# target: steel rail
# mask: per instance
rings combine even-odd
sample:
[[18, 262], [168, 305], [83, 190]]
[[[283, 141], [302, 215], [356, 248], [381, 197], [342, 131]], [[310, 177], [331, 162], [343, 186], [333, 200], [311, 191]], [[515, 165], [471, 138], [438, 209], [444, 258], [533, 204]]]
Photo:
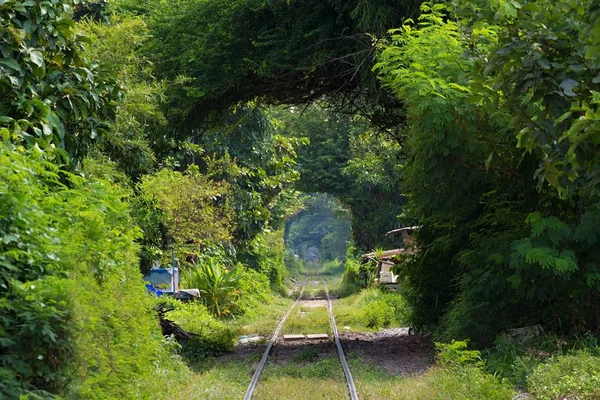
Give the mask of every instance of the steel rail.
[[282, 327], [288, 317], [293, 309], [301, 298], [307, 285], [308, 279], [307, 279], [304, 284], [298, 297], [287, 312], [280, 321], [273, 334], [264, 352], [261, 360], [256, 370], [248, 387], [245, 395], [243, 400], [250, 400], [252, 396], [265, 365], [272, 347], [277, 338]]
[[335, 343], [337, 348], [339, 357], [344, 371], [351, 399], [354, 400], [358, 400], [356, 390], [352, 376], [348, 365], [345, 356], [343, 349], [340, 342], [337, 327], [335, 321], [332, 305], [326, 283], [322, 278], [324, 286], [328, 304], [327, 308], [329, 313], [330, 321]]

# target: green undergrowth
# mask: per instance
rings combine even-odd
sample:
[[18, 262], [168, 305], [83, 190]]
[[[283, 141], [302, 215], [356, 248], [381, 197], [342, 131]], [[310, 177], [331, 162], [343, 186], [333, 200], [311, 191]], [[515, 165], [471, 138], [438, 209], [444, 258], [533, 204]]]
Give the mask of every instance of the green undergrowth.
[[331, 332], [330, 322], [328, 312], [326, 307], [312, 307], [304, 306], [299, 304], [291, 312], [282, 329], [282, 334], [310, 334], [325, 333], [330, 334]]
[[572, 355], [558, 356], [552, 358], [546, 362], [537, 366], [527, 379], [527, 383], [528, 391], [535, 396], [536, 399], [544, 400], [561, 399], [600, 399], [600, 357], [594, 356], [583, 352], [579, 352]]
[[283, 362], [272, 359], [267, 363], [254, 397], [256, 399], [284, 399], [288, 400], [313, 399], [342, 399], [348, 397], [348, 392], [341, 364], [336, 356], [316, 357], [306, 356], [302, 351], [289, 361]]
[[273, 295], [268, 297], [264, 303], [258, 304], [253, 308], [246, 311], [246, 314], [232, 321], [231, 326], [238, 333], [242, 335], [248, 335], [257, 334], [263, 336], [272, 334], [280, 320], [292, 304], [294, 300], [276, 295]]
[[326, 299], [326, 294], [325, 286], [320, 280], [320, 278], [311, 277], [306, 287], [302, 297], [304, 299], [308, 299], [319, 298]]
[[380, 288], [368, 288], [357, 294], [338, 300], [334, 303], [334, 311], [338, 329], [343, 330], [345, 326], [349, 326], [353, 331], [374, 331], [384, 328], [401, 326], [405, 324], [408, 313], [408, 307], [406, 302], [402, 296], [398, 293], [390, 292]]
[[200, 399], [206, 400], [239, 399], [243, 397], [252, 377], [252, 362], [224, 360], [211, 358], [192, 365], [192, 375], [187, 379], [183, 385], [171, 388], [171, 393], [163, 392], [160, 395], [177, 400]]
[[350, 355], [349, 363], [357, 384], [358, 395], [363, 399], [421, 399], [425, 400], [450, 399], [474, 399], [509, 400], [514, 396], [514, 392], [509, 384], [483, 370], [479, 352], [474, 350], [467, 350], [467, 342], [454, 342], [450, 344], [436, 344], [438, 355], [438, 361], [431, 369], [422, 375], [411, 377], [397, 377], [380, 368], [366, 364], [354, 355]]
[[494, 347], [485, 351], [486, 368], [489, 372], [506, 379], [521, 390], [532, 393], [536, 398], [545, 399], [565, 398], [574, 399], [595, 399], [600, 398], [600, 391], [596, 388], [600, 387], [600, 348], [597, 337], [589, 333], [582, 337], [561, 337], [551, 334], [547, 334], [527, 340], [520, 341], [503, 337], [497, 339]]
[[188, 361], [197, 362], [211, 356], [217, 356], [232, 351], [234, 342], [242, 335], [256, 334], [265, 336], [272, 334], [279, 321], [292, 304], [292, 300], [275, 295], [265, 296], [265, 303], [257, 304], [252, 308], [247, 308], [244, 315], [235, 319], [218, 319], [209, 313], [205, 305], [199, 302], [191, 302], [185, 303], [168, 299], [160, 299], [159, 302], [165, 302], [175, 310], [166, 313], [166, 318], [173, 321], [186, 331], [194, 335], [192, 339], [182, 344], [182, 354]]
[[159, 301], [174, 309], [166, 314], [165, 317], [179, 325], [183, 329], [193, 335], [192, 339], [188, 340], [182, 344], [181, 353], [186, 360], [192, 362], [197, 361], [209, 356], [216, 356], [229, 352], [233, 350], [233, 343], [236, 333], [227, 322], [219, 320], [209, 313], [205, 305], [196, 301], [184, 303], [171, 299], [159, 299]]
[[416, 399], [429, 400], [456, 399], [507, 400], [511, 399], [514, 393], [510, 386], [491, 375], [485, 373], [476, 367], [472, 366], [455, 367], [451, 368], [439, 366], [435, 366], [423, 375], [411, 377], [400, 377], [392, 375], [383, 368], [365, 363], [361, 358], [351, 353], [348, 357], [348, 363], [353, 375], [359, 398], [367, 400], [402, 399], [411, 400]]
[[336, 258], [336, 259], [325, 262], [322, 267], [319, 274], [328, 277], [333, 277], [338, 278], [342, 276], [344, 272], [345, 268], [344, 263]]
[[[0, 265], [0, 366], [0, 399], [51, 398], [55, 397], [73, 399], [149, 398], [170, 382], [175, 382], [185, 376], [186, 370], [179, 357], [173, 355], [174, 342], [163, 339], [157, 320], [152, 297], [147, 294], [138, 267], [138, 248], [136, 241], [141, 234], [129, 216], [129, 208], [122, 200], [126, 193], [107, 182], [90, 180], [61, 170], [48, 161], [48, 156], [38, 149], [30, 151], [3, 141], [0, 147]], [[0, 136], [10, 134], [4, 129], [0, 129]]]
[[[507, 400], [512, 398], [515, 393], [509, 384], [482, 370], [477, 351], [468, 351], [464, 342], [439, 346], [440, 358], [438, 364], [422, 375], [411, 377], [394, 376], [384, 369], [366, 362], [355, 353], [351, 352], [346, 356], [352, 372], [359, 398], [376, 400], [393, 399], [416, 399], [429, 400], [456, 399]], [[305, 346], [288, 361], [270, 360], [258, 386], [255, 398], [260, 399], [339, 399], [348, 397], [348, 392], [341, 364], [335, 355], [320, 356], [318, 347]]]

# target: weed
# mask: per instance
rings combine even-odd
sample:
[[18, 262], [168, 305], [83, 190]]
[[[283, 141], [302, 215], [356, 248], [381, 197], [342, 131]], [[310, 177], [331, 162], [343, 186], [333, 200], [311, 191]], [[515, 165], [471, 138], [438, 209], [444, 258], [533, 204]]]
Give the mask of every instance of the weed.
[[329, 316], [326, 307], [304, 307], [300, 306], [292, 312], [286, 321], [282, 329], [282, 334], [302, 334], [325, 333], [329, 334], [331, 333]]
[[554, 357], [549, 361], [538, 366], [527, 379], [527, 385], [529, 390], [536, 398], [541, 400], [562, 399], [596, 399], [600, 398], [600, 358], [583, 352], [578, 352], [572, 355]]
[[295, 362], [313, 362], [318, 359], [319, 353], [320, 351], [318, 347], [314, 346], [306, 346], [301, 348], [299, 352], [293, 356], [292, 361]]
[[335, 400], [347, 397], [347, 389], [342, 367], [336, 356], [330, 356], [308, 363], [302, 360], [296, 360], [285, 363], [279, 363], [272, 361], [268, 363], [255, 393], [255, 399], [284, 399], [288, 400], [321, 399], [328, 399]]
[[362, 291], [358, 294], [347, 297], [336, 301], [334, 308], [337, 323], [339, 328], [346, 326], [350, 326], [353, 330], [368, 331], [379, 330], [380, 328], [395, 327], [401, 326], [405, 323], [408, 312], [408, 308], [404, 299], [400, 294], [389, 292], [379, 288], [370, 288]]

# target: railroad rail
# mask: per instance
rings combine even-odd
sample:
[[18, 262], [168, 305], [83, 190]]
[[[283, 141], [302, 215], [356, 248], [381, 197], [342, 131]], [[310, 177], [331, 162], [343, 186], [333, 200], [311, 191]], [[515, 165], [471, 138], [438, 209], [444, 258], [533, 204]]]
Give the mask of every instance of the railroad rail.
[[[288, 317], [301, 298], [306, 288], [308, 281], [308, 276], [305, 282], [298, 297], [280, 321], [273, 334], [265, 350], [258, 366], [247, 389], [244, 400], [250, 400], [253, 394], [267, 361], [268, 357], [273, 346], [279, 335], [279, 333]], [[343, 368], [347, 383], [351, 400], [358, 400], [356, 390], [352, 376], [346, 360], [344, 352], [340, 342], [337, 327], [335, 321], [332, 305], [326, 282], [322, 280], [324, 286], [327, 299], [327, 307], [332, 331], [335, 344], [337, 348], [338, 355]]]
[[333, 310], [327, 286], [324, 280], [322, 280], [325, 290], [328, 304], [327, 306], [329, 314], [331, 326], [332, 331], [335, 343], [338, 351], [338, 355], [343, 368], [347, 383], [351, 400], [358, 400], [356, 390], [352, 376], [346, 360], [344, 352], [340, 342], [337, 327], [335, 321]]
[[244, 397], [244, 400], [250, 400], [255, 389], [261, 374], [263, 370], [269, 355], [271, 349], [276, 340], [283, 325], [293, 309], [301, 298], [308, 282], [306, 279], [298, 297], [280, 321], [273, 334], [264, 352], [260, 362], [254, 374]]

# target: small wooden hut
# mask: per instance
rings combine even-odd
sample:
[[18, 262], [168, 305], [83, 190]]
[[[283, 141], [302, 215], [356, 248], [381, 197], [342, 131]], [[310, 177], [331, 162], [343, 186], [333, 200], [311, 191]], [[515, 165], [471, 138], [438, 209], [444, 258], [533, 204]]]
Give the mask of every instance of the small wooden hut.
[[412, 237], [412, 233], [420, 226], [412, 226], [414, 227], [409, 227], [397, 229], [387, 232], [385, 236], [398, 235], [402, 237], [403, 247], [384, 251], [380, 253], [376, 252], [373, 252], [362, 255], [362, 262], [365, 263], [371, 261], [377, 262], [378, 266], [377, 278], [381, 284], [394, 285], [398, 283], [398, 275], [394, 274], [394, 267], [402, 263], [403, 259], [402, 255], [410, 255], [415, 254], [418, 250]]

